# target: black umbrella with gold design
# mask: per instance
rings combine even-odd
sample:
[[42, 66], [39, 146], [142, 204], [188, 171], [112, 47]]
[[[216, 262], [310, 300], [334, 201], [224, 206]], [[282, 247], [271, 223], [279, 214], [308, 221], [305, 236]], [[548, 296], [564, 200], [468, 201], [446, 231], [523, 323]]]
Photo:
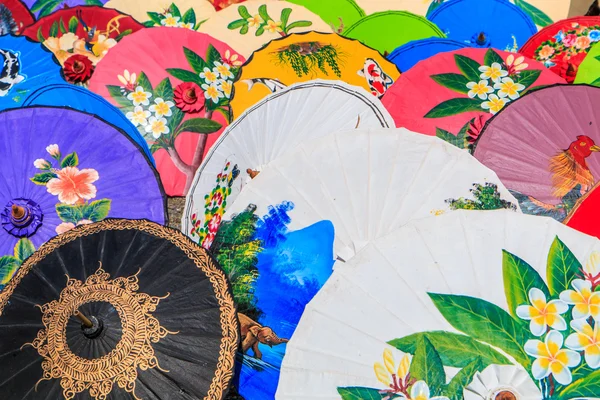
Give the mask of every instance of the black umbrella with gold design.
[[20, 399], [158, 399], [165, 400], [188, 399], [221, 399], [224, 395], [232, 375], [234, 357], [239, 338], [234, 305], [225, 276], [216, 263], [205, 251], [177, 231], [147, 221], [109, 220], [94, 224], [80, 226], [49, 241], [27, 260], [0, 294], [0, 398], [4, 400]]

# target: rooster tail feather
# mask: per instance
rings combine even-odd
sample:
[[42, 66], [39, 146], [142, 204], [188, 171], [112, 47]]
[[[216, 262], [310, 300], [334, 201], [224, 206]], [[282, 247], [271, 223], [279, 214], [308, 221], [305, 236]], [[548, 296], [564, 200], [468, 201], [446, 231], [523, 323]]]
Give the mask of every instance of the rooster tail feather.
[[594, 179], [587, 165], [583, 166], [576, 162], [576, 161], [570, 154], [565, 151], [558, 154], [550, 158], [549, 169], [552, 174], [553, 197], [562, 198], [570, 192], [572, 191], [575, 186], [580, 185], [584, 187], [589, 187], [593, 185]]

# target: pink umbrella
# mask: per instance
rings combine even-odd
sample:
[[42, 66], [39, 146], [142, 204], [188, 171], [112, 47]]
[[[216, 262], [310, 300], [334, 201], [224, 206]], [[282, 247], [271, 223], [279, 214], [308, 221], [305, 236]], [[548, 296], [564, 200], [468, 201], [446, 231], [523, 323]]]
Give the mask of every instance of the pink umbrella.
[[188, 29], [163, 27], [143, 30], [126, 37], [99, 62], [88, 87], [117, 106], [138, 129], [144, 137], [151, 149], [166, 192], [170, 196], [181, 196], [186, 194], [193, 179], [195, 172], [209, 149], [231, 119], [230, 101], [232, 84], [244, 59], [228, 46], [206, 34], [196, 32]]
[[440, 137], [462, 148], [471, 148], [485, 122], [509, 103], [531, 90], [542, 86], [559, 83], [566, 83], [563, 79], [549, 71], [540, 63], [517, 54], [491, 49], [468, 48], [439, 54], [418, 63], [400, 77], [388, 90], [382, 99], [383, 103], [394, 119], [397, 126], [425, 134]]

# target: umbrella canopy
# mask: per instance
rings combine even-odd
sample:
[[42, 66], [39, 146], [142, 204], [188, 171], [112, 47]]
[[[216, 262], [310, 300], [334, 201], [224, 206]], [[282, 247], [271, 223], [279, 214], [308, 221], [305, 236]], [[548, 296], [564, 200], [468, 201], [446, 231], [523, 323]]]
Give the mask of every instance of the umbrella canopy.
[[[586, 299], [597, 286], [600, 244], [597, 239], [577, 232], [555, 221], [504, 211], [461, 211], [446, 215], [418, 220], [368, 245], [349, 262], [335, 266], [333, 275], [306, 308], [294, 335], [288, 344], [277, 393], [277, 399], [319, 398], [324, 399], [382, 399], [402, 398], [444, 400], [449, 399], [474, 400], [491, 399], [547, 400], [559, 396], [565, 398], [592, 398], [597, 396], [596, 387], [585, 383], [594, 381], [598, 361], [581, 345], [596, 325], [597, 310], [586, 306]], [[555, 356], [561, 359], [560, 363], [550, 360]]]
[[226, 392], [232, 375], [233, 361], [239, 338], [235, 309], [226, 278], [216, 263], [208, 254], [177, 231], [145, 220], [137, 221], [110, 219], [96, 224], [79, 227], [49, 242], [27, 260], [19, 272], [0, 295], [0, 358], [5, 359], [0, 387], [8, 400], [27, 398], [149, 399], [154, 398], [221, 399]]
[[366, 16], [366, 14], [363, 9], [359, 6], [355, 0], [330, 0], [326, 2], [318, 0], [288, 0], [288, 2], [303, 6], [320, 17], [324, 21], [334, 28], [334, 32], [341, 33], [360, 19]]
[[92, 115], [66, 109], [47, 107], [30, 107], [0, 112], [0, 133], [4, 138], [0, 145], [0, 155], [4, 161], [0, 182], [0, 220], [2, 224], [0, 246], [0, 284], [6, 284], [16, 269], [35, 249], [54, 236], [80, 225], [100, 221], [108, 217], [145, 218], [161, 224], [166, 222], [166, 200], [156, 172], [135, 143], [121, 131]]
[[23, 0], [24, 2], [35, 15], [36, 19], [39, 19], [64, 8], [68, 8], [78, 6], [101, 6], [108, 0], [37, 0]]
[[212, 15], [207, 22], [203, 23], [199, 30], [209, 34], [233, 47], [242, 55], [247, 58], [255, 51], [274, 39], [286, 36], [290, 34], [309, 31], [332, 32], [332, 28], [317, 15], [303, 7], [283, 0], [250, 0], [240, 4], [235, 4]]
[[579, 67], [577, 71], [576, 77], [574, 83], [581, 84], [590, 84], [596, 86], [600, 86], [600, 74], [599, 70], [600, 64], [600, 46], [594, 46], [589, 49], [588, 55], [584, 58]]
[[563, 20], [555, 23], [541, 30], [527, 41], [519, 51], [524, 55], [542, 62], [545, 66], [571, 83], [575, 80], [579, 66], [595, 43], [600, 40], [600, 17], [577, 17]]
[[144, 0], [140, 1], [122, 0], [109, 0], [105, 5], [106, 8], [112, 8], [124, 13], [128, 14], [146, 26], [155, 26], [182, 27], [194, 30], [198, 30], [199, 26], [215, 12], [211, 3], [206, 0], [175, 0], [171, 1], [157, 0]]
[[379, 53], [355, 40], [347, 39], [332, 33], [307, 32], [300, 34], [294, 34], [272, 41], [261, 49], [253, 53], [252, 57], [242, 66], [238, 79], [234, 85], [234, 94], [231, 104], [235, 117], [268, 95], [294, 83], [317, 79], [325, 79], [340, 80], [352, 85], [359, 86], [380, 98], [399, 76], [397, 68]]
[[166, 192], [171, 196], [181, 196], [187, 193], [195, 172], [208, 150], [231, 119], [229, 101], [233, 82], [244, 59], [227, 45], [205, 34], [186, 29], [175, 29], [164, 27], [158, 27], [141, 31], [126, 38], [101, 61], [88, 87], [118, 107], [143, 135], [151, 149]]
[[438, 54], [419, 63], [402, 75], [387, 92], [382, 101], [394, 118], [396, 125], [428, 135], [436, 135], [462, 148], [471, 148], [486, 121], [508, 104], [534, 88], [557, 83], [565, 83], [562, 79], [534, 60], [524, 58], [518, 54], [504, 52], [493, 49], [468, 48], [460, 50]]
[[34, 24], [24, 30], [23, 35], [39, 42], [52, 51], [62, 67], [65, 78], [68, 82], [83, 85], [87, 84], [98, 62], [124, 37], [144, 27], [131, 17], [116, 11], [96, 6], [79, 6], [60, 10], [40, 19]]
[[337, 81], [315, 80], [292, 85], [267, 97], [247, 110], [229, 126], [217, 143], [213, 146], [197, 173], [187, 198], [182, 223], [182, 231], [196, 241], [209, 248], [228, 204], [235, 200], [243, 186], [265, 165], [305, 142], [313, 140], [338, 131], [356, 128], [394, 127], [393, 121], [378, 99], [363, 89]]
[[[460, 208], [516, 208], [516, 202], [502, 186], [493, 172], [484, 167], [468, 154], [438, 139], [412, 133], [404, 129], [378, 128], [337, 132], [320, 139], [304, 143], [295, 150], [271, 162], [251, 181], [228, 208], [211, 250], [230, 277], [232, 286], [241, 289], [233, 293], [240, 313], [271, 329], [283, 338], [291, 337], [305, 306], [329, 276], [334, 258], [348, 260], [370, 240], [387, 234], [410, 220]], [[247, 399], [273, 399], [276, 391], [280, 366], [285, 353], [285, 342], [271, 348], [259, 341], [256, 346], [242, 347], [243, 359], [238, 362], [238, 392]], [[240, 265], [246, 266], [245, 273], [240, 273]], [[478, 188], [470, 193], [474, 183]], [[244, 317], [240, 317], [243, 332]], [[254, 279], [247, 279], [255, 271]]]
[[395, 49], [387, 58], [397, 66], [400, 71], [407, 71], [420, 61], [425, 60], [439, 53], [462, 49], [463, 48], [468, 47], [467, 44], [448, 39], [440, 38], [428, 38], [409, 42]]
[[52, 53], [38, 44], [24, 37], [8, 36], [0, 36], [0, 59], [2, 68], [0, 74], [0, 110], [21, 106], [26, 98], [34, 91], [49, 84], [64, 82], [61, 72], [60, 66], [56, 63]]
[[34, 17], [24, 3], [20, 0], [4, 0], [0, 5], [0, 36], [11, 34], [20, 34], [24, 28], [34, 23]]
[[115, 107], [109, 103], [103, 98], [81, 87], [64, 83], [58, 84], [47, 85], [31, 93], [23, 103], [23, 106], [41, 106], [66, 107], [95, 115], [126, 133], [139, 147], [154, 166], [155, 161], [145, 140], [135, 126]]
[[520, 202], [523, 212], [538, 215], [544, 215], [563, 221], [572, 210], [580, 197], [591, 189], [600, 173], [600, 145], [600, 134], [594, 104], [600, 100], [600, 88], [582, 85], [557, 85], [532, 92], [507, 107], [489, 122], [483, 131], [474, 152], [475, 157], [497, 173], [501, 180]]
[[[465, 43], [472, 47], [495, 48], [508, 51], [515, 51], [533, 35], [537, 32], [537, 28], [529, 16], [520, 8], [505, 0], [489, 0], [482, 2], [478, 0], [450, 0], [437, 7], [427, 18], [434, 23], [445, 33], [448, 38]], [[496, 24], [492, 21], [503, 21]]]
[[386, 11], [368, 15], [361, 19], [343, 31], [343, 36], [361, 41], [364, 44], [375, 49], [384, 54], [388, 54], [398, 47], [414, 40], [422, 39], [432, 37], [437, 37], [441, 38], [445, 37], [442, 31], [434, 24], [428, 21], [423, 17], [404, 11]]

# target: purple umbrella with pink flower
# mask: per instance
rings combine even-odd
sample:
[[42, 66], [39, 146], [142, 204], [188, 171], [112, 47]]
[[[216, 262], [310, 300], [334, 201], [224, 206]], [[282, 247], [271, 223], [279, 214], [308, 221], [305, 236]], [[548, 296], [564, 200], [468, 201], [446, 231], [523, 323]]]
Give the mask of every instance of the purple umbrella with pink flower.
[[117, 128], [92, 115], [64, 108], [42, 107], [27, 107], [0, 112], [0, 135], [5, 139], [0, 142], [0, 154], [4, 167], [0, 173], [0, 289], [9, 281], [23, 261], [47, 240], [77, 226], [100, 221], [106, 218], [146, 219], [162, 224], [166, 223], [165, 196], [156, 172], [137, 144]]

